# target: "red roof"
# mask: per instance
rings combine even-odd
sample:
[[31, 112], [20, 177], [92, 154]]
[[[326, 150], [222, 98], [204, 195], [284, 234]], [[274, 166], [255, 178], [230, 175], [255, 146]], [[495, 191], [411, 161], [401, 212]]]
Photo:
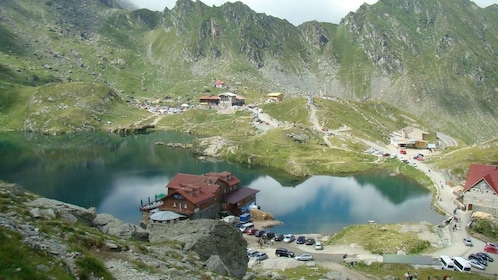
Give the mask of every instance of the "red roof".
[[208, 176], [216, 178], [226, 183], [227, 185], [232, 186], [239, 184], [241, 181], [231, 173], [226, 171], [222, 172], [211, 172], [204, 174], [204, 176]]
[[487, 181], [486, 182], [494, 192], [498, 194], [498, 166], [488, 165], [472, 164], [469, 169], [469, 170], [463, 192], [466, 192], [478, 183], [483, 180]]
[[216, 81], [216, 85], [223, 85], [226, 83], [224, 81], [218, 80]]
[[254, 189], [246, 187], [244, 187], [231, 192], [223, 196], [223, 201], [231, 204], [235, 204], [259, 192], [259, 190]]
[[200, 204], [210, 199], [215, 198], [215, 194], [219, 187], [216, 183], [217, 179], [216, 177], [178, 173], [172, 179], [167, 185], [168, 191], [168, 196], [169, 196], [175, 193], [181, 194], [185, 199], [195, 204]]
[[217, 100], [221, 99], [217, 96], [211, 95], [213, 96], [202, 96], [198, 99], [203, 100]]

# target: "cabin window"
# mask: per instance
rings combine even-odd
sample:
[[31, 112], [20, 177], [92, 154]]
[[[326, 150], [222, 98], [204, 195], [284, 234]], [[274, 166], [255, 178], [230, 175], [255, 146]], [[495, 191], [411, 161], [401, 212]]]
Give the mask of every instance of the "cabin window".
[[184, 207], [186, 210], [187, 208], [187, 204], [185, 202]]
[[176, 202], [174, 202], [173, 205], [174, 208], [176, 208]]

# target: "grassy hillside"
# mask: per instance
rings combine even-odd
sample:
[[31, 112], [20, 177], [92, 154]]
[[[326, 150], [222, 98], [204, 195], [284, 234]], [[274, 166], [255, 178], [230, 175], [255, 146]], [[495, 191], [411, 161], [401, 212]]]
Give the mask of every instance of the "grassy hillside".
[[471, 164], [475, 164], [498, 165], [498, 139], [495, 139], [474, 145], [457, 148], [453, 148], [445, 150], [440, 157], [433, 159], [432, 163], [434, 163], [440, 170], [451, 170], [450, 174], [455, 177], [457, 182], [465, 180], [466, 176]]
[[[344, 18], [339, 25], [328, 23], [308, 22], [296, 27], [284, 20], [254, 12], [242, 3], [226, 3], [218, 7], [208, 6], [199, 1], [179, 0], [174, 9], [161, 12], [120, 9], [115, 1], [76, 0], [27, 1], [2, 1], [0, 12], [0, 89], [3, 93], [1, 110], [20, 108], [21, 112], [1, 116], [10, 129], [24, 129], [25, 106], [12, 104], [25, 102], [31, 94], [39, 94], [39, 86], [55, 83], [78, 82], [107, 85], [123, 100], [157, 100], [173, 106], [186, 102], [195, 103], [200, 95], [229, 91], [248, 96], [247, 102], [261, 102], [267, 92], [282, 92], [288, 96], [325, 96], [354, 102], [365, 101], [391, 104], [422, 122], [433, 130], [445, 132], [467, 143], [481, 142], [494, 137], [498, 128], [498, 99], [494, 98], [498, 81], [496, 48], [498, 41], [496, 8], [481, 9], [470, 1], [403, 1], [386, 0], [362, 7]], [[224, 80], [228, 87], [222, 90], [212, 88], [217, 79]], [[73, 111], [75, 120], [85, 115], [80, 111]], [[385, 135], [376, 135], [375, 139], [385, 139]], [[352, 116], [344, 111], [344, 118]]]

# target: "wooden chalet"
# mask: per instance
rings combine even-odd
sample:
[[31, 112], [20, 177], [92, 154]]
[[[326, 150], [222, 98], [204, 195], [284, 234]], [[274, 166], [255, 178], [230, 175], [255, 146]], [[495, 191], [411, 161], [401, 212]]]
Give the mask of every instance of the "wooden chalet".
[[167, 186], [167, 195], [161, 199], [162, 205], [157, 208], [161, 211], [170, 211], [187, 216], [191, 219], [208, 218], [215, 219], [220, 211], [229, 211], [236, 215], [241, 213], [241, 208], [255, 201], [257, 190], [249, 188], [240, 188], [240, 180], [230, 172], [212, 172], [201, 175], [197, 175], [180, 173], [174, 176]]
[[210, 96], [201, 96], [199, 99], [200, 104], [206, 106], [217, 106], [220, 102], [220, 97], [218, 96], [212, 95], [208, 95]]

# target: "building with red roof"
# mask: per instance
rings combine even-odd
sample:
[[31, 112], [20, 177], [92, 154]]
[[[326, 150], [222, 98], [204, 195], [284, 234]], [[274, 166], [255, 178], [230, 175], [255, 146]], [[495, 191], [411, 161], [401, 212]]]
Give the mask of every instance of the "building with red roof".
[[463, 190], [463, 201], [468, 210], [480, 211], [492, 214], [493, 215], [498, 215], [498, 166], [494, 165], [490, 165], [472, 164], [469, 169], [466, 181]]
[[199, 99], [199, 101], [201, 105], [210, 106], [217, 106], [220, 102], [220, 97], [218, 96], [212, 95], [208, 95], [210, 96], [201, 96]]
[[257, 190], [249, 188], [240, 188], [240, 180], [230, 172], [225, 171], [223, 172], [210, 172], [202, 175], [198, 175], [179, 173], [173, 177], [171, 181], [166, 185], [167, 191], [166, 196], [161, 199], [162, 205], [157, 208], [162, 211], [171, 211], [189, 217], [190, 219], [209, 218], [217, 218], [219, 211], [229, 211], [236, 215], [241, 214], [241, 208], [251, 203], [255, 202]]
[[225, 82], [221, 80], [216, 80], [215, 85], [216, 88], [226, 88], [227, 86]]

